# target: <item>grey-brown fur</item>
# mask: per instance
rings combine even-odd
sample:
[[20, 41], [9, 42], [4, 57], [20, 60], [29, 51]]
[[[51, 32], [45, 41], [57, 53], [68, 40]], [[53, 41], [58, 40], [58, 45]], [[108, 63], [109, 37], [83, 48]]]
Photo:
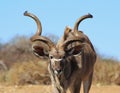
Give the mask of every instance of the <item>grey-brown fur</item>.
[[91, 18], [92, 17], [90, 14], [83, 16], [79, 19], [77, 21], [75, 24], [74, 28], [72, 29], [68, 27], [66, 27], [63, 37], [60, 40], [56, 45], [50, 40], [47, 38], [43, 36], [41, 36], [42, 29], [39, 27], [42, 27], [40, 22], [36, 16], [30, 13], [26, 12], [25, 13], [24, 15], [31, 17], [35, 20], [38, 26], [38, 29], [35, 35], [31, 38], [32, 43], [32, 49], [34, 54], [40, 57], [47, 58], [49, 59], [49, 62], [48, 69], [51, 76], [51, 78], [52, 84], [54, 89], [53, 90], [54, 93], [66, 93], [66, 90], [69, 89], [71, 93], [80, 93], [80, 90], [81, 82], [83, 82], [84, 92], [85, 93], [89, 93], [90, 86], [91, 86], [93, 71], [94, 66], [96, 59], [96, 54], [94, 48], [92, 44], [86, 35], [84, 35], [84, 33], [80, 31], [78, 31], [78, 26], [81, 21], [87, 18]]

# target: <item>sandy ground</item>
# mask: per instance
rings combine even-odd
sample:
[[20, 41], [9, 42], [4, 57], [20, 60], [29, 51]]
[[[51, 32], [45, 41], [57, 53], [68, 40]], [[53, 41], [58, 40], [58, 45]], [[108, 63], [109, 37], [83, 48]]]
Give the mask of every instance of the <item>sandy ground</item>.
[[[0, 86], [0, 93], [52, 93], [51, 90], [51, 86], [46, 86], [32, 85], [29, 85], [25, 86]], [[120, 86], [92, 86], [91, 91], [90, 89], [90, 93], [120, 93]], [[83, 93], [83, 92], [84, 91], [80, 92]]]

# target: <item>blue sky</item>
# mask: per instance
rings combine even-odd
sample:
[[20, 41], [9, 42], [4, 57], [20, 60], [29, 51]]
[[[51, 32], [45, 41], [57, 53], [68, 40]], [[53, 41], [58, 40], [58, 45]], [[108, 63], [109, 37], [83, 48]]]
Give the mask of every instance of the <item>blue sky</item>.
[[18, 0], [20, 1], [14, 0], [1, 0], [0, 3], [0, 42], [7, 42], [17, 35], [23, 35], [30, 36], [34, 33], [36, 29], [36, 25], [34, 21], [31, 19], [27, 17], [23, 16], [24, 11], [28, 10], [29, 12], [33, 13], [38, 16], [41, 21], [43, 29], [43, 35], [50, 33], [56, 35], [60, 37], [62, 36], [65, 28], [68, 24], [71, 27], [73, 27], [75, 22], [79, 17], [88, 13], [90, 13], [93, 15], [93, 19], [89, 19], [85, 20], [80, 24], [79, 29], [84, 31], [84, 32], [90, 39], [98, 52], [102, 55], [108, 57], [112, 57], [117, 59], [120, 60], [120, 42], [119, 44], [120, 36], [120, 9], [120, 0]]

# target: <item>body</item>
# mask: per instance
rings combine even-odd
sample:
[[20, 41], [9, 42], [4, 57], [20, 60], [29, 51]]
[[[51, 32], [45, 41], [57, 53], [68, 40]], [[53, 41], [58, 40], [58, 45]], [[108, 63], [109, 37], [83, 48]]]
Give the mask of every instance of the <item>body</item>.
[[96, 54], [93, 46], [91, 42], [87, 36], [81, 31], [78, 31], [78, 27], [80, 22], [85, 19], [88, 18], [92, 18], [92, 15], [89, 14], [81, 17], [81, 18], [77, 20], [73, 29], [66, 27], [63, 37], [61, 37], [60, 41], [55, 45], [50, 39], [45, 37], [46, 36], [41, 36], [42, 30], [41, 22], [39, 20], [35, 15], [27, 12], [26, 11], [23, 15], [28, 16], [34, 19], [37, 25], [37, 30], [36, 34], [31, 37], [32, 46], [32, 50], [34, 54], [38, 57], [47, 58], [49, 59], [49, 63], [48, 68], [51, 78], [53, 89], [54, 87], [53, 92], [56, 93], [66, 93], [66, 90], [69, 89], [71, 93], [80, 93], [80, 91], [81, 83], [83, 82], [84, 93], [89, 93], [90, 87], [91, 87], [93, 72], [94, 65], [96, 60]]

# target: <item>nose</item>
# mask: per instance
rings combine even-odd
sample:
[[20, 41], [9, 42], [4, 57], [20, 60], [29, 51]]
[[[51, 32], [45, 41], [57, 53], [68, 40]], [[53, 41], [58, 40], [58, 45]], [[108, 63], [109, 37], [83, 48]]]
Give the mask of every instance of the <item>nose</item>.
[[59, 72], [58, 73], [58, 74], [63, 70], [59, 69], [55, 71]]
[[55, 71], [55, 75], [56, 73], [57, 75], [61, 73], [63, 71], [60, 69], [56, 69]]

